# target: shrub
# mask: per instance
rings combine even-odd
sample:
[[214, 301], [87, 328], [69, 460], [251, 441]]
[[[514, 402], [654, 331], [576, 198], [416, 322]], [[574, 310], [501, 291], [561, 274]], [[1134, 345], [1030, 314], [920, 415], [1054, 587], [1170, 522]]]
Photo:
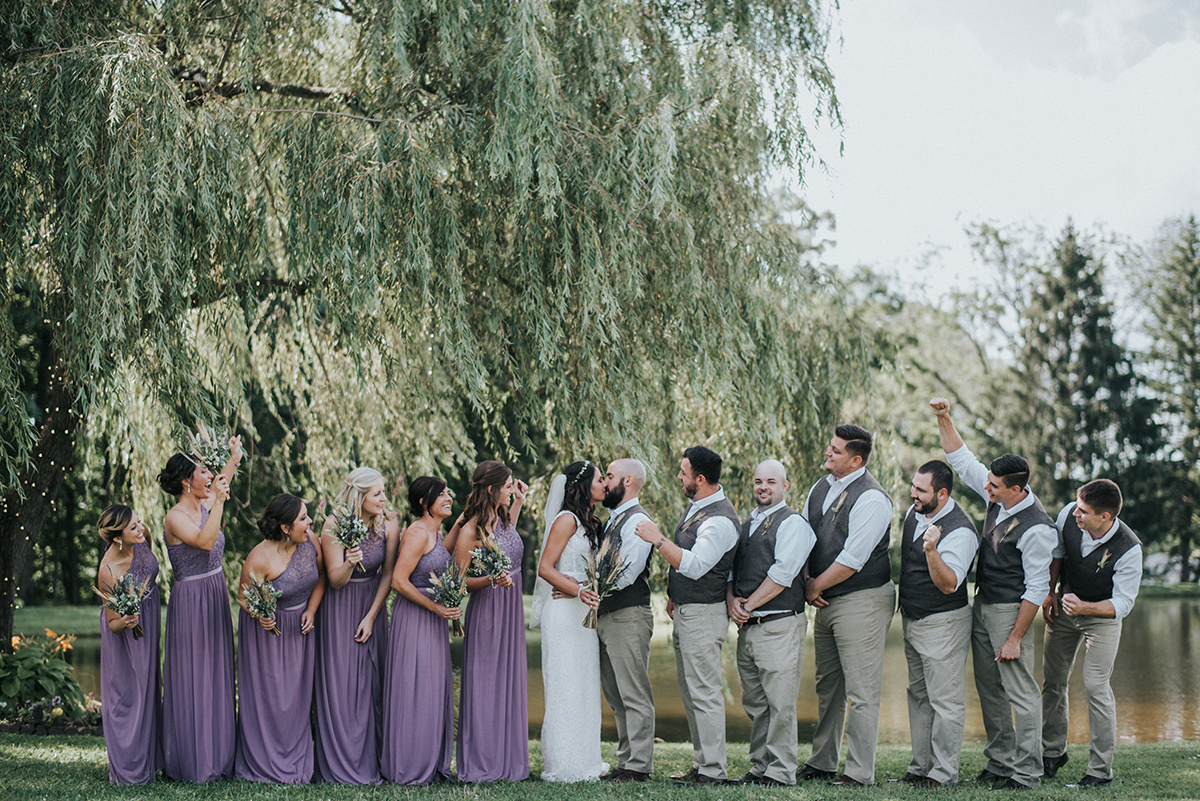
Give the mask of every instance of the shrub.
[[[22, 635], [14, 636], [12, 642], [14, 653], [0, 655], [0, 717], [12, 717], [23, 709], [33, 715], [32, 706], [37, 705], [51, 717], [65, 716], [69, 719], [74, 719], [81, 715], [85, 707], [84, 696], [70, 666], [65, 660], [65, 652], [72, 649], [73, 635], [59, 635], [47, 628], [43, 637]], [[54, 715], [55, 708], [63, 710]]]

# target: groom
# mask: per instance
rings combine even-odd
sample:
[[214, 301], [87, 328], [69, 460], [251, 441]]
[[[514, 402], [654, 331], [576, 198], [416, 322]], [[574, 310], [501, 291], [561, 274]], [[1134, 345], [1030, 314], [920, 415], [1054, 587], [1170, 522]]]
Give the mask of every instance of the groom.
[[653, 771], [654, 705], [648, 668], [653, 622], [649, 583], [651, 546], [635, 534], [638, 524], [651, 520], [638, 501], [638, 494], [646, 481], [645, 467], [639, 460], [626, 458], [611, 462], [606, 473], [604, 506], [611, 510], [604, 534], [616, 540], [627, 568], [617, 583], [617, 590], [600, 601], [597, 626], [602, 687], [605, 698], [614, 712], [618, 737], [616, 765], [602, 780], [620, 782], [644, 782]]

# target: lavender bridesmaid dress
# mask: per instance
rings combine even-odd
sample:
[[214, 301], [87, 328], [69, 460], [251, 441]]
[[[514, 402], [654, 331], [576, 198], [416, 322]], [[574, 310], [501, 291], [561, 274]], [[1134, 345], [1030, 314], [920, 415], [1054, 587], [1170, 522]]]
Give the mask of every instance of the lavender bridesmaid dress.
[[138, 583], [149, 577], [152, 582], [142, 604], [138, 619], [145, 636], [136, 640], [131, 630], [114, 634], [109, 628], [105, 609], [101, 609], [101, 699], [104, 705], [104, 736], [108, 754], [110, 781], [116, 785], [150, 784], [163, 765], [160, 731], [162, 713], [159, 656], [161, 611], [160, 592], [155, 581], [159, 573], [159, 564], [149, 544], [142, 542], [133, 546], [133, 556], [128, 572]]
[[[447, 620], [399, 595], [394, 604], [385, 674], [381, 771], [386, 780], [400, 784], [421, 785], [450, 778], [454, 739], [454, 690]], [[432, 550], [421, 557], [411, 575], [412, 585], [425, 592], [431, 587], [430, 573], [441, 573], [452, 561], [452, 557], [439, 540]]]
[[377, 784], [381, 782], [379, 763], [383, 669], [388, 639], [387, 609], [381, 609], [374, 622], [371, 637], [364, 643], [354, 642], [355, 631], [374, 601], [386, 552], [386, 537], [380, 533], [362, 544], [364, 573], [355, 570], [347, 584], [340, 588], [327, 587], [317, 618], [316, 632], [317, 640], [315, 699], [316, 720], [315, 738], [316, 781], [349, 784]]
[[[176, 780], [203, 783], [232, 775], [235, 737], [235, 692], [232, 621], [229, 595], [222, 566], [225, 537], [221, 531], [211, 551], [205, 551], [180, 543], [166, 547], [176, 577], [167, 613], [164, 662], [163, 743], [166, 776]], [[201, 528], [207, 520], [210, 512], [202, 507]]]
[[458, 737], [458, 776], [461, 781], [480, 782], [503, 780], [520, 781], [529, 775], [528, 752], [527, 666], [521, 572], [523, 544], [516, 530], [506, 519], [497, 525], [496, 539], [513, 564], [513, 588], [491, 586], [471, 594], [465, 615], [460, 718]]
[[285, 784], [308, 784], [312, 780], [314, 763], [311, 724], [316, 638], [314, 633], [301, 634], [301, 620], [311, 593], [319, 578], [316, 549], [311, 541], [306, 540], [297, 546], [283, 572], [270, 583], [281, 593], [275, 615], [279, 636], [265, 631], [257, 620], [243, 609], [239, 614], [238, 658], [239, 708], [235, 777], [251, 781]]

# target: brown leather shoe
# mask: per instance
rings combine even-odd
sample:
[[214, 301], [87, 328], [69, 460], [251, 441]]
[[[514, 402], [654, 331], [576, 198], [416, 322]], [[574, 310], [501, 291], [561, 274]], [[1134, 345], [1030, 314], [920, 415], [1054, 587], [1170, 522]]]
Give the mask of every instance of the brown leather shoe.
[[614, 767], [599, 777], [599, 781], [610, 781], [617, 775], [621, 773], [625, 769], [618, 767]]
[[696, 778], [698, 774], [698, 767], [693, 766], [689, 771], [681, 774], [674, 774], [669, 777], [671, 780], [679, 782], [689, 782]]
[[627, 769], [623, 769], [619, 772], [608, 780], [615, 782], [644, 782], [648, 780], [650, 774]]

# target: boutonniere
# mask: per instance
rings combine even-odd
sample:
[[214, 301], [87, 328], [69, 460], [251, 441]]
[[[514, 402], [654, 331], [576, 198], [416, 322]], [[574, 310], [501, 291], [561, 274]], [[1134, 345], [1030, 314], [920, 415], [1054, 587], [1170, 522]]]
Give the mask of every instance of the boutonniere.
[[835, 505], [832, 511], [833, 515], [832, 519], [836, 520], [837, 515], [844, 504], [849, 490], [844, 490]]
[[1019, 523], [1018, 519], [1014, 518], [1006, 529], [1001, 536], [997, 543], [998, 544], [1004, 541], [1005, 537], [1013, 531], [1017, 527]]
[[1106, 548], [1100, 560], [1097, 568], [1097, 572], [1100, 572], [1104, 568], [1111, 558], [1110, 550]]
[[762, 521], [758, 527], [760, 531], [765, 531], [769, 527], [771, 519], [773, 514], [765, 517]]
[[694, 516], [690, 519], [689, 525], [697, 525], [705, 519], [706, 515], [705, 511], [700, 511]]

